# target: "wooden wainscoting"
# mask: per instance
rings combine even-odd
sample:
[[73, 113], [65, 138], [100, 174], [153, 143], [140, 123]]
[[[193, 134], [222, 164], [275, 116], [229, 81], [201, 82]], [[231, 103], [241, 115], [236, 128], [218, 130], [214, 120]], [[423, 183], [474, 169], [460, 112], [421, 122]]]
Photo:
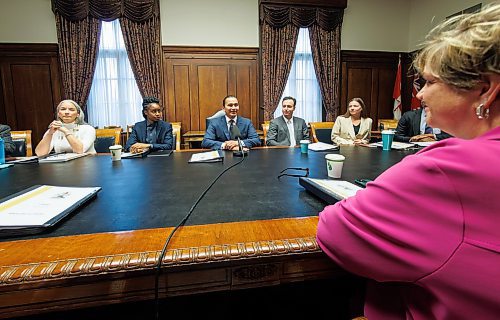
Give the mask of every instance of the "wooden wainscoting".
[[205, 119], [222, 108], [222, 99], [229, 94], [233, 94], [238, 98], [240, 106], [239, 114], [251, 120], [257, 129], [259, 124], [259, 104], [260, 98], [259, 83], [259, 59], [258, 48], [232, 48], [163, 46], [163, 65], [164, 85], [163, 89], [164, 103], [166, 107], [166, 119], [171, 122], [182, 122], [182, 133], [189, 131], [205, 130]]
[[[357, 51], [343, 50], [341, 54], [342, 63], [341, 76], [342, 81], [341, 85], [340, 100], [340, 115], [346, 112], [349, 100], [355, 97], [361, 97], [367, 106], [369, 116], [373, 119], [373, 129], [376, 129], [378, 119], [389, 119], [393, 118], [393, 108], [394, 100], [392, 96], [398, 65], [399, 52], [387, 52]], [[407, 76], [410, 62], [408, 53], [401, 53], [402, 73], [402, 90], [403, 112], [409, 109], [411, 94], [411, 82], [413, 78]]]
[[40, 140], [46, 130], [48, 125], [54, 118], [54, 108], [61, 99], [61, 83], [57, 44], [11, 44], [5, 43], [0, 45], [0, 76], [2, 80], [0, 91], [0, 123], [8, 124], [14, 130], [32, 130], [33, 143], [34, 147]]

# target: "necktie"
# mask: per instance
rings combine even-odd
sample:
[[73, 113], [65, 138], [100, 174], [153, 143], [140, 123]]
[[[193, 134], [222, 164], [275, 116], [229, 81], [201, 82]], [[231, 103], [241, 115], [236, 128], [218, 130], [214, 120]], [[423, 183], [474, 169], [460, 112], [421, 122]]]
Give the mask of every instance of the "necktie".
[[230, 124], [229, 127], [229, 132], [232, 140], [234, 139], [233, 130], [234, 124], [234, 120], [230, 120], [229, 123]]
[[433, 130], [430, 126], [426, 125], [425, 132], [423, 133], [428, 134], [432, 134], [433, 132]]

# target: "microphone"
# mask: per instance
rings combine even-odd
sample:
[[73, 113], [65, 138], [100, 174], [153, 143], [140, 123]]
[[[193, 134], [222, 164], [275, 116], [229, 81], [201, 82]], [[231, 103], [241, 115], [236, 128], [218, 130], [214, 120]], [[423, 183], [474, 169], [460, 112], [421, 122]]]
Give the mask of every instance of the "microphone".
[[241, 133], [239, 129], [236, 125], [233, 125], [231, 129], [230, 135], [232, 140], [236, 140], [238, 141], [239, 151], [233, 151], [233, 156], [240, 157], [244, 157], [248, 155], [248, 151], [243, 150], [243, 148], [241, 140]]

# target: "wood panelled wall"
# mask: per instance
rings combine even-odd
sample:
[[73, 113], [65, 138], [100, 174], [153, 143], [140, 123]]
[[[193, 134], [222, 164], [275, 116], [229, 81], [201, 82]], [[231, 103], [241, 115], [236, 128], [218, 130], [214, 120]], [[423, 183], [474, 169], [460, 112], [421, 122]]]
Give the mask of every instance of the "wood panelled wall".
[[222, 108], [222, 99], [227, 95], [231, 94], [237, 96], [240, 106], [240, 115], [250, 119], [257, 129], [259, 122], [259, 103], [260, 99], [259, 86], [259, 61], [257, 48], [228, 48], [190, 47], [163, 47], [163, 71], [164, 85], [163, 89], [164, 101], [167, 110], [166, 117], [168, 121], [182, 121], [182, 131], [199, 130], [205, 130], [205, 119], [209, 117]]
[[54, 44], [0, 44], [0, 71], [1, 79], [0, 94], [0, 123], [7, 124], [14, 130], [32, 130], [32, 141], [35, 147], [46, 130], [48, 125], [54, 118], [55, 107], [61, 99], [61, 85], [60, 70], [58, 58], [58, 46]]
[[341, 56], [342, 65], [341, 74], [340, 112], [339, 115], [345, 113], [349, 102], [352, 98], [359, 97], [363, 99], [368, 110], [369, 117], [373, 119], [373, 129], [376, 129], [378, 119], [392, 119], [394, 100], [392, 96], [395, 82], [398, 65], [399, 54], [401, 54], [402, 72], [402, 96], [403, 104], [408, 110], [411, 97], [411, 82], [413, 77], [408, 77], [408, 71], [409, 61], [408, 54], [404, 53], [381, 52], [359, 51], [342, 51]]

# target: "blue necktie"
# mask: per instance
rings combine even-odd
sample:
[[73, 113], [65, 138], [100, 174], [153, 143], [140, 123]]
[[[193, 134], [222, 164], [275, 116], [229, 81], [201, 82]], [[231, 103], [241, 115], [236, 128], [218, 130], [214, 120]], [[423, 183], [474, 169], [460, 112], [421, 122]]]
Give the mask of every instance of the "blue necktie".
[[433, 132], [433, 130], [430, 126], [426, 125], [425, 130], [425, 132], [423, 133], [428, 134], [432, 134]]

